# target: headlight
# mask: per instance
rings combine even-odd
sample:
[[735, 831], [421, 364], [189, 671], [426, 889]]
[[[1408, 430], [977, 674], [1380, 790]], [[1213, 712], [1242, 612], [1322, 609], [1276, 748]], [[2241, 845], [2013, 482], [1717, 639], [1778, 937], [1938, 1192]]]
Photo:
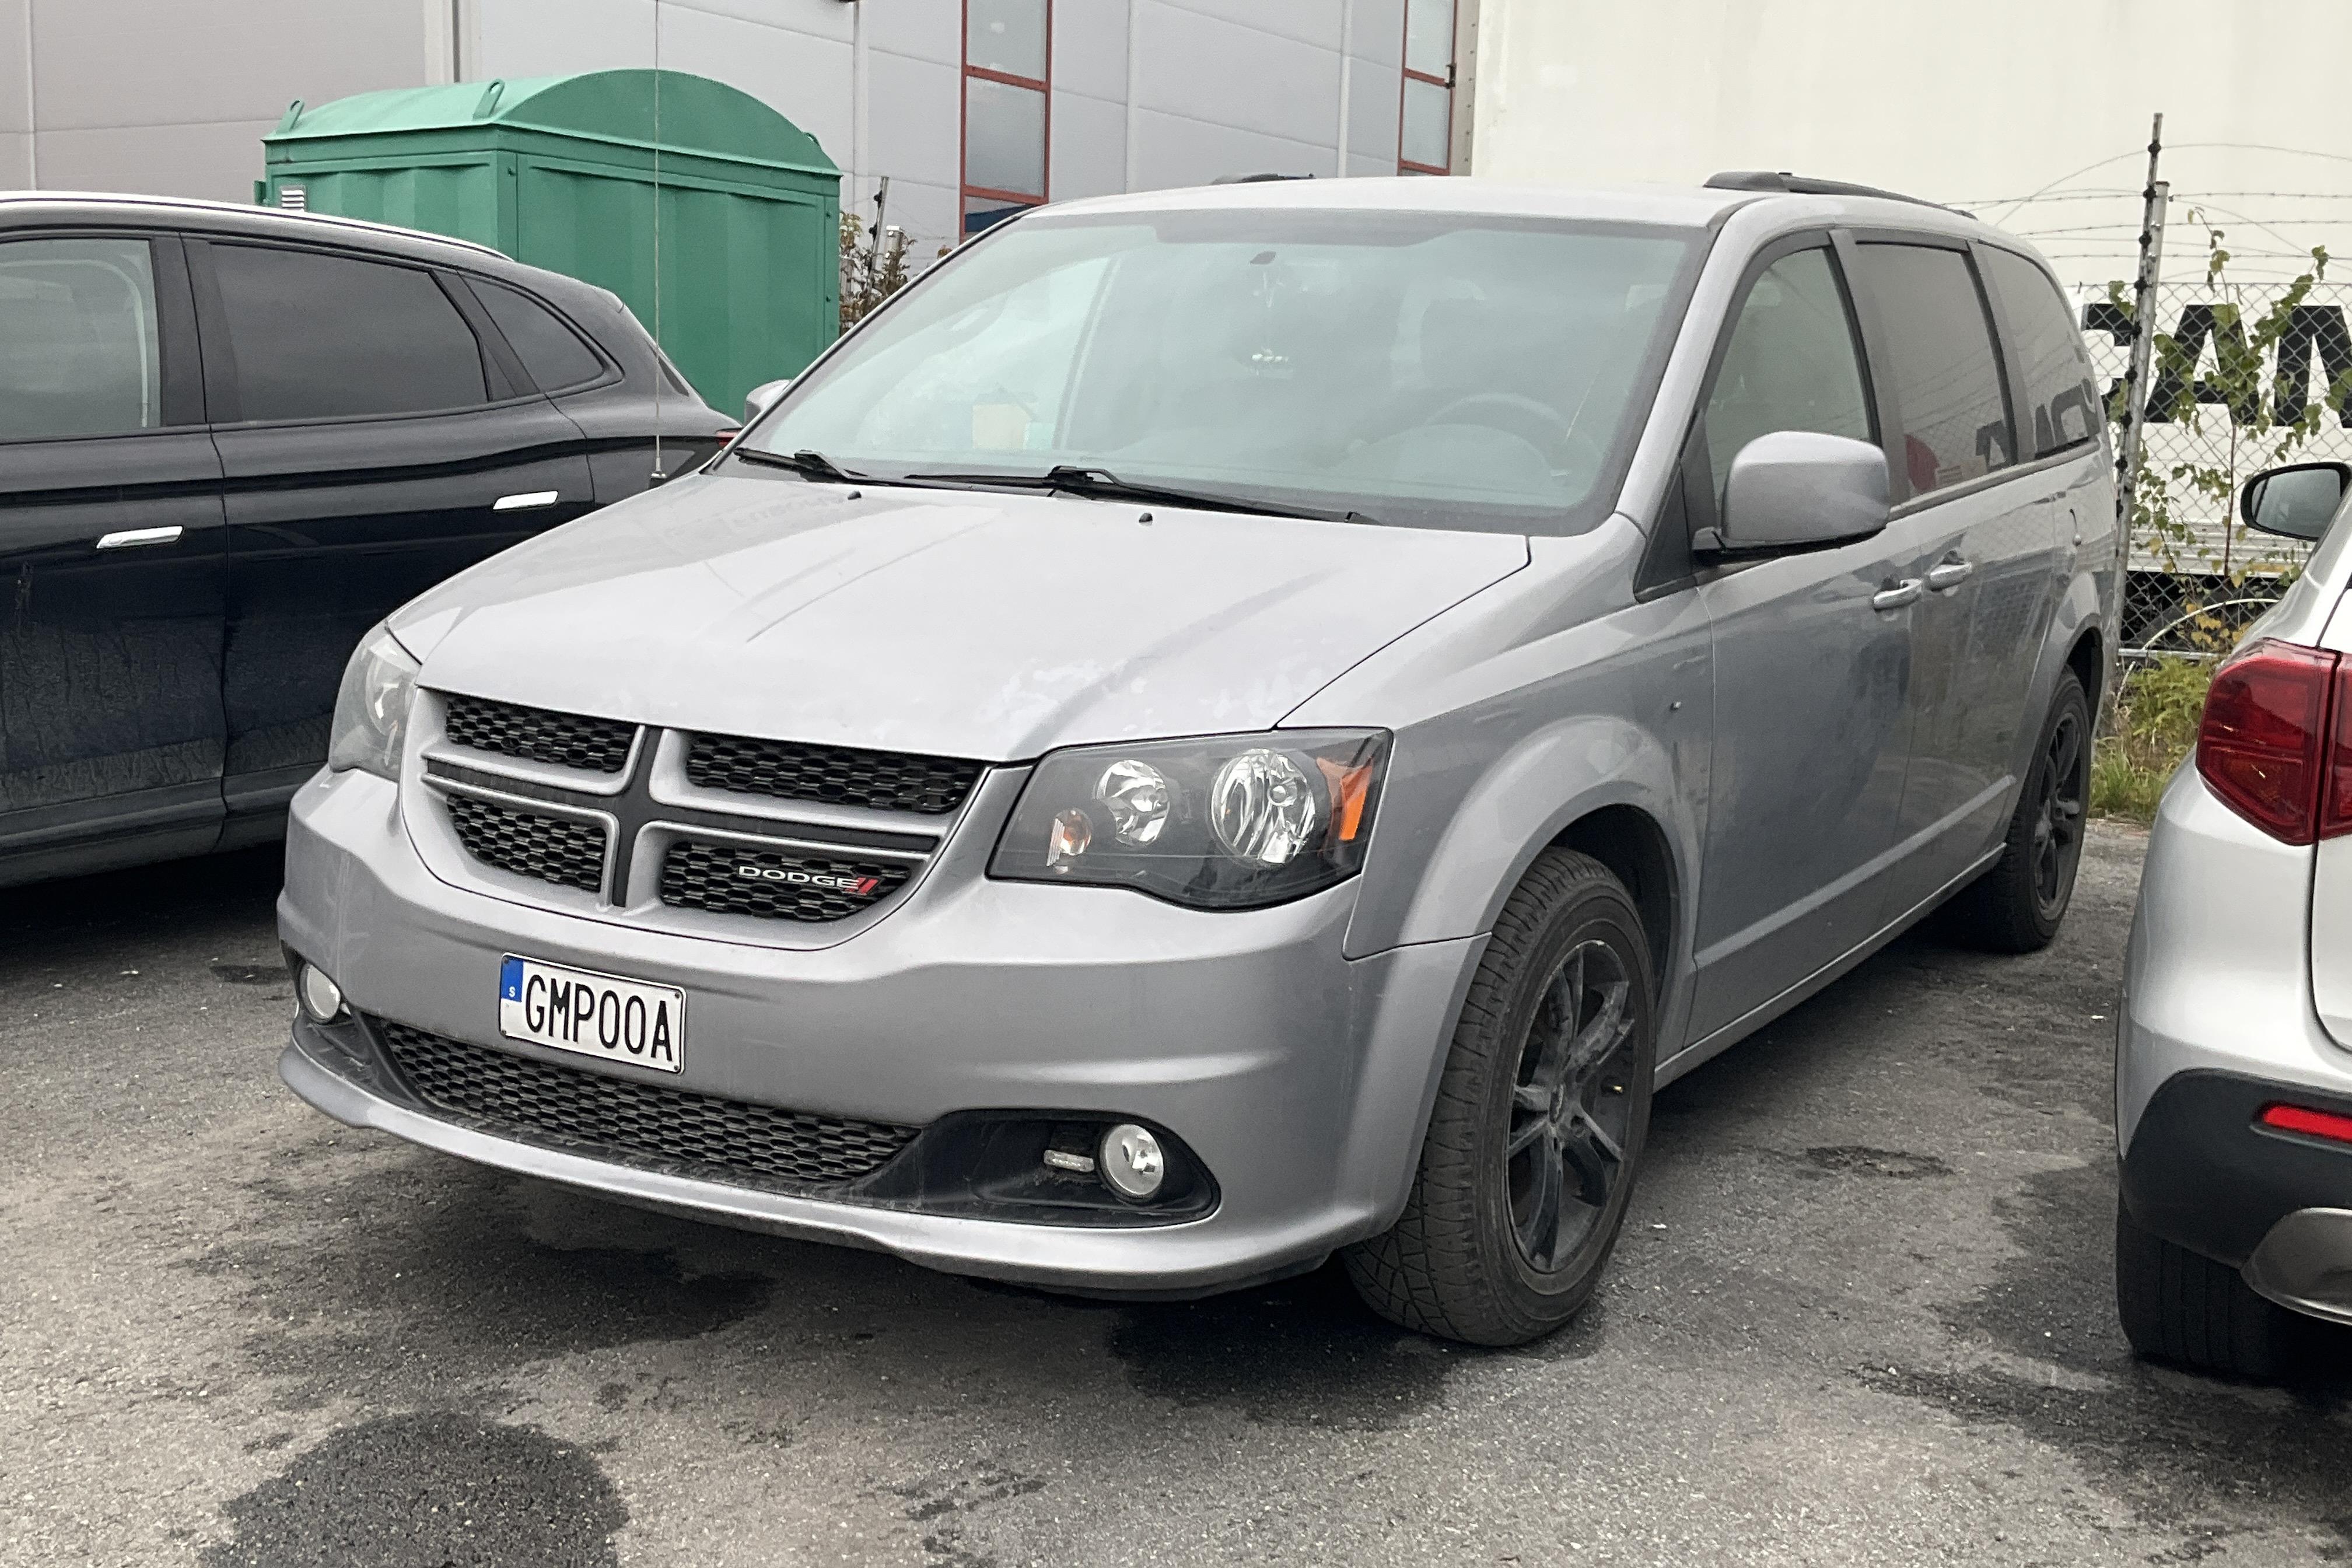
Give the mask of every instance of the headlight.
[[337, 771], [357, 768], [396, 781], [419, 666], [381, 625], [364, 637], [347, 666], [338, 695], [331, 730], [328, 766]]
[[1344, 880], [1363, 863], [1385, 765], [1389, 736], [1383, 731], [1304, 731], [1071, 749], [1047, 755], [1026, 784], [992, 859], [991, 875], [1001, 879], [1128, 887], [1188, 906], [1217, 910], [1256, 908], [1293, 900]]

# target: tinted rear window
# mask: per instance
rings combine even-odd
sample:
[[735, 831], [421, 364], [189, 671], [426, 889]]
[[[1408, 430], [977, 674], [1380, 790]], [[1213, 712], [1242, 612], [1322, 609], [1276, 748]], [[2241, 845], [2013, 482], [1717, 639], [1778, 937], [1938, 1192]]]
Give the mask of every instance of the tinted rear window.
[[154, 279], [149, 242], [131, 238], [19, 239], [0, 245], [0, 440], [118, 434], [152, 427], [161, 423], [160, 357]]
[[581, 384], [604, 374], [604, 364], [571, 328], [546, 308], [517, 289], [485, 279], [470, 279], [478, 297], [541, 391], [552, 392]]
[[1959, 483], [2010, 466], [2014, 460], [2007, 409], [1989, 318], [1964, 252], [1921, 246], [1874, 243], [1857, 247], [1861, 285], [1873, 294], [1886, 338], [1885, 357], [1905, 433], [1904, 462], [1914, 496]]
[[2071, 310], [2051, 279], [2035, 264], [2011, 252], [1985, 249], [1987, 279], [2000, 300], [2016, 344], [2029, 409], [2021, 413], [2021, 433], [2031, 456], [2041, 457], [2096, 438], [2103, 417], [2097, 384]]
[[488, 400], [481, 353], [470, 328], [428, 271], [323, 253], [214, 242], [211, 249], [234, 352], [241, 418], [253, 421], [393, 415], [472, 406]]

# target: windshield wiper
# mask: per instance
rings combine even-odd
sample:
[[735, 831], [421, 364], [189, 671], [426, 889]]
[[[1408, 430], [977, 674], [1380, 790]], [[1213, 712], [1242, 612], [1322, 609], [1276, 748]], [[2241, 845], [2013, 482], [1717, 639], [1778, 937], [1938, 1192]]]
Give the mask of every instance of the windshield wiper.
[[1330, 521], [1371, 523], [1377, 521], [1353, 510], [1316, 509], [1233, 495], [1125, 480], [1106, 468], [1059, 464], [1042, 475], [911, 472], [899, 482], [1059, 491], [1095, 500], [1123, 500], [1223, 511], [1253, 513]]
[[900, 481], [882, 479], [844, 469], [821, 452], [810, 449], [785, 454], [739, 447], [732, 455], [738, 458], [757, 465], [793, 469], [811, 479], [827, 482], [890, 484]]

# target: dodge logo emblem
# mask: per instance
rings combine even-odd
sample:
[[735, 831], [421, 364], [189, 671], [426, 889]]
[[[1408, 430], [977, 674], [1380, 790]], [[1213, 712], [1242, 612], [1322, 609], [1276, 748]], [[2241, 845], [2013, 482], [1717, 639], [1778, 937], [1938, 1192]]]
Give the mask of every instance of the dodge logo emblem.
[[879, 879], [868, 876], [845, 875], [786, 868], [765, 867], [754, 864], [738, 864], [738, 873], [740, 878], [840, 891], [861, 897], [873, 893], [880, 885]]

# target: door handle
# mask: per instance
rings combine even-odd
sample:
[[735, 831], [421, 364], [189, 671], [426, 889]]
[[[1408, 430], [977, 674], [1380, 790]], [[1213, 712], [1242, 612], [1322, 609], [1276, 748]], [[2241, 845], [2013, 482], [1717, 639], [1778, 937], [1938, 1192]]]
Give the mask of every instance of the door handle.
[[1894, 611], [1912, 605], [1921, 597], [1925, 587], [1921, 579], [1910, 578], [1881, 590], [1874, 595], [1871, 602], [1874, 610], [1884, 612]]
[[1942, 562], [1929, 570], [1926, 577], [1926, 584], [1929, 590], [1943, 592], [1955, 589], [1973, 573], [1973, 563], [1966, 560]]
[[560, 500], [560, 492], [555, 489], [503, 496], [494, 502], [493, 510], [500, 512], [539, 509], [555, 504]]
[[183, 536], [184, 529], [180, 524], [160, 527], [116, 531], [102, 535], [96, 541], [96, 549], [103, 551], [166, 544], [177, 542]]

